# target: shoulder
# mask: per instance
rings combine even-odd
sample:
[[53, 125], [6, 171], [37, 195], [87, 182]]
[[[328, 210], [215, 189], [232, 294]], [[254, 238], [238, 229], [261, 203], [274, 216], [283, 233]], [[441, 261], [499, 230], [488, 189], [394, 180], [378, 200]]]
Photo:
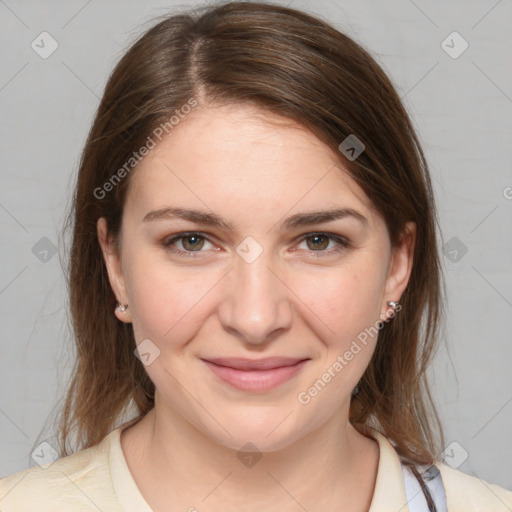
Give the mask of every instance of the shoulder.
[[510, 512], [512, 509], [512, 491], [486, 481], [453, 468], [443, 463], [437, 463], [436, 465], [440, 471], [447, 498], [448, 511], [453, 512], [465, 512], [476, 511], [497, 512]]
[[110, 466], [109, 462], [111, 433], [95, 446], [56, 460], [47, 467], [37, 466], [21, 471], [0, 480], [0, 496], [2, 512], [47, 511], [58, 512], [66, 510], [81, 511], [87, 511], [99, 509], [117, 511], [115, 495], [110, 474]]

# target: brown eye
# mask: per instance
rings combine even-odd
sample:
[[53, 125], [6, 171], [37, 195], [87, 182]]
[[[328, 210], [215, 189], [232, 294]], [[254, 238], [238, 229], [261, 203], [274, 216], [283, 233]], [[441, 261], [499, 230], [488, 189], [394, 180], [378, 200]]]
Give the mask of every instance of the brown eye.
[[208, 249], [208, 246], [204, 243], [213, 245], [206, 236], [195, 232], [191, 232], [187, 233], [181, 233], [163, 241], [162, 246], [168, 251], [176, 254], [182, 256], [198, 257]]
[[202, 236], [194, 234], [195, 235], [191, 235], [185, 236], [181, 238], [183, 248], [188, 251], [194, 251], [199, 250], [203, 247], [204, 243], [204, 239]]
[[329, 233], [319, 232], [315, 233], [310, 233], [302, 236], [301, 243], [306, 245], [305, 250], [311, 255], [316, 257], [334, 255], [350, 248], [351, 246], [349, 240], [341, 236]]
[[[313, 251], [318, 250], [323, 250], [327, 248], [329, 244], [330, 237], [323, 234], [314, 234], [306, 238], [308, 248]], [[309, 243], [310, 240], [313, 243]]]

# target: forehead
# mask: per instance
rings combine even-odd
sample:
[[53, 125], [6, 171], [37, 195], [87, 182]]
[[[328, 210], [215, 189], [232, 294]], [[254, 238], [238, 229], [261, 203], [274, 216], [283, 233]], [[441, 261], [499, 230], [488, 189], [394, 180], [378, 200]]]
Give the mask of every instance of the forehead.
[[374, 213], [368, 197], [348, 173], [337, 154], [302, 125], [251, 106], [222, 106], [218, 107], [197, 107], [193, 113], [183, 119], [138, 165], [132, 175], [126, 206], [140, 210], [161, 207], [171, 203], [176, 206], [191, 206], [237, 212], [245, 209], [270, 215], [285, 211], [315, 209], [319, 206], [356, 208], [364, 211], [369, 218]]

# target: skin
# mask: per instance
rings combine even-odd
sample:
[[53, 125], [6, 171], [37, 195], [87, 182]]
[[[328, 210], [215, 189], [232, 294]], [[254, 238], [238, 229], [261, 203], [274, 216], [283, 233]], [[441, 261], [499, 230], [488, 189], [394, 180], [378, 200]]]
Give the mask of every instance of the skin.
[[[265, 511], [329, 510], [367, 511], [373, 495], [379, 458], [378, 443], [356, 431], [348, 421], [351, 393], [370, 361], [378, 337], [374, 336], [307, 406], [298, 402], [298, 393], [308, 390], [350, 345], [357, 335], [391, 313], [387, 301], [399, 301], [410, 275], [416, 226], [408, 223], [400, 246], [392, 248], [385, 222], [333, 152], [304, 127], [248, 106], [200, 106], [174, 129], [134, 170], [123, 213], [120, 252], [116, 251], [104, 219], [98, 220], [98, 234], [113, 291], [120, 303], [129, 305], [127, 311], [115, 313], [120, 321], [133, 323], [136, 344], [150, 338], [161, 354], [145, 368], [156, 387], [155, 408], [140, 421], [122, 432], [121, 444], [132, 475], [146, 501], [155, 511], [172, 510], [229, 511]], [[200, 359], [225, 356], [253, 358], [284, 356], [311, 358], [298, 375], [267, 392], [240, 391], [220, 381]], [[198, 209], [217, 214], [233, 224], [234, 232], [173, 217], [143, 222], [146, 213], [169, 206]], [[331, 208], [354, 208], [368, 220], [366, 225], [350, 217], [281, 231], [279, 223], [293, 214]], [[196, 258], [173, 254], [162, 243], [182, 231], [198, 232], [207, 238], [177, 240], [173, 247], [195, 254]], [[237, 247], [250, 235], [264, 251], [250, 264], [236, 253]], [[249, 441], [264, 455], [253, 467], [243, 466], [236, 454]], [[335, 253], [336, 240], [301, 236], [323, 232], [346, 237], [351, 245]]]

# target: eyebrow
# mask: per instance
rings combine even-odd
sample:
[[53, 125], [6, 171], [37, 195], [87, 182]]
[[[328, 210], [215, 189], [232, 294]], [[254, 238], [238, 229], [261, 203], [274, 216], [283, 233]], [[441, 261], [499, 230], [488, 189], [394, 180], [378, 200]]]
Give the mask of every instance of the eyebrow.
[[[143, 222], [176, 218], [223, 229], [230, 232], [235, 232], [234, 226], [229, 222], [216, 214], [194, 209], [189, 209], [174, 207], [168, 207], [150, 211], [143, 217]], [[351, 208], [338, 208], [333, 209], [305, 212], [293, 215], [289, 217], [281, 223], [281, 229], [292, 229], [298, 227], [328, 222], [345, 218], [352, 218], [367, 226], [369, 220], [359, 212]]]

